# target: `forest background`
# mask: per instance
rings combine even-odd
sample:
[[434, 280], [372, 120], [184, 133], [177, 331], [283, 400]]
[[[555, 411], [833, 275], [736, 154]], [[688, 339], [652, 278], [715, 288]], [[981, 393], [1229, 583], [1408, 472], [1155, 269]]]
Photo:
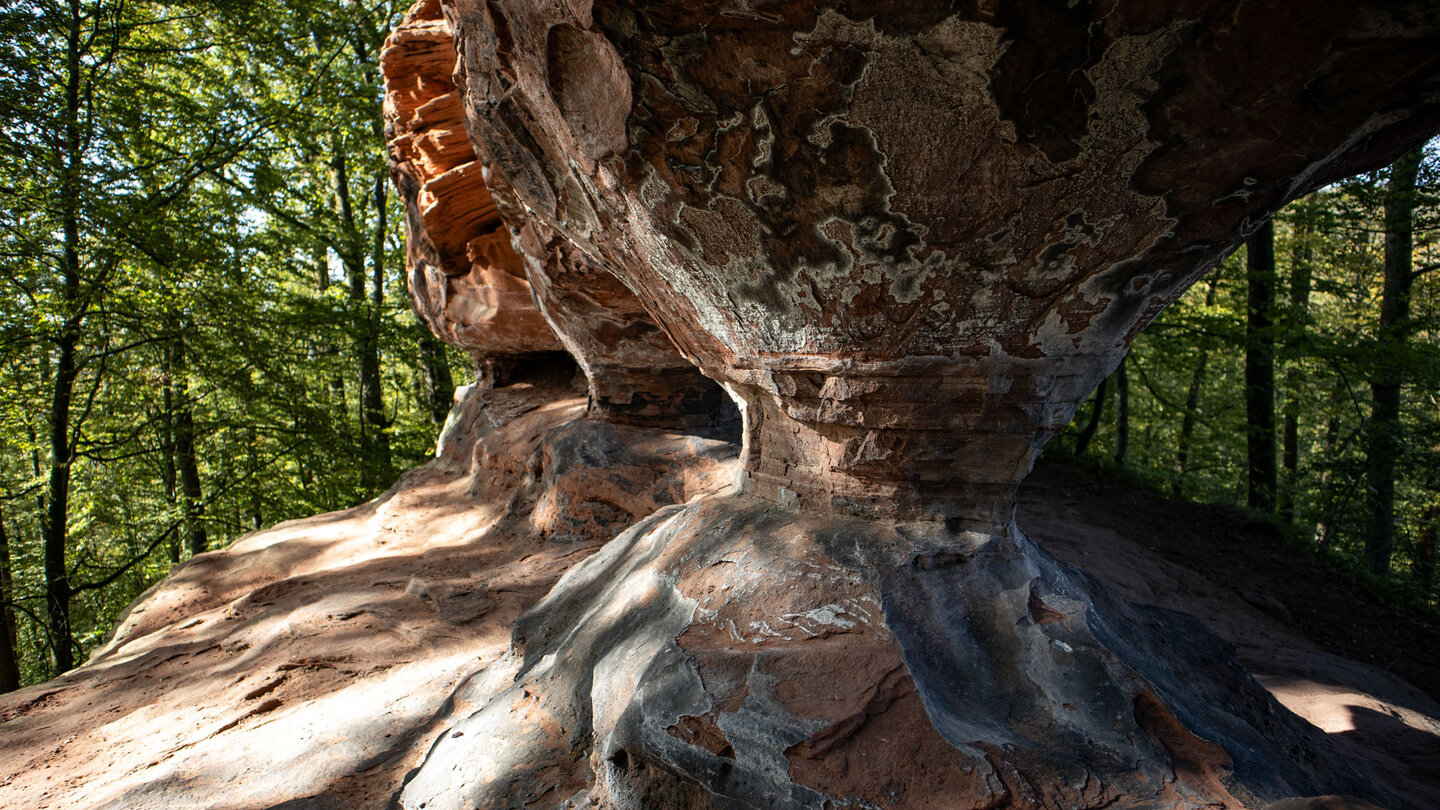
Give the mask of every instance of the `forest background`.
[[[427, 458], [470, 359], [437, 341], [409, 310], [401, 208], [389, 185], [384, 146], [379, 48], [405, 8], [397, 3], [85, 0], [0, 3], [0, 598], [0, 692], [47, 679], [83, 661], [127, 604], [179, 562], [272, 523], [362, 503]], [[1301, 548], [1417, 609], [1435, 612], [1440, 480], [1440, 155], [1434, 143], [1383, 170], [1353, 178], [1293, 203], [1141, 334], [1127, 359], [1046, 451], [1091, 459], [1174, 497], [1233, 505], [1274, 523]]]

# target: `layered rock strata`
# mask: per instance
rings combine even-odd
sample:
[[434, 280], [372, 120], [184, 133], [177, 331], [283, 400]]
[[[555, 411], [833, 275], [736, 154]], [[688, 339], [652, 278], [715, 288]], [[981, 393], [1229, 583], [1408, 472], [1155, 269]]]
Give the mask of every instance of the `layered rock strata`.
[[500, 175], [488, 169], [467, 139], [452, 72], [456, 69], [453, 34], [438, 2], [420, 2], [388, 38], [382, 57], [387, 89], [386, 106], [392, 174], [407, 206], [408, 261], [413, 301], [439, 337], [491, 363], [526, 353], [564, 348], [577, 360], [588, 382], [590, 419], [691, 431], [721, 431], [734, 420], [734, 408], [721, 389], [681, 356], [634, 296], [615, 276], [601, 269], [542, 224], [532, 223]]
[[515, 687], [489, 703], [433, 751], [401, 797], [403, 806], [566, 806], [584, 800], [608, 807], [1256, 806], [1281, 797], [1385, 789], [1351, 781], [1312, 730], [1274, 704], [1211, 639], [1180, 618], [1135, 608], [1036, 549], [1013, 524], [1014, 490], [1047, 440], [1122, 357], [1134, 334], [1285, 202], [1344, 175], [1382, 164], [1440, 128], [1440, 12], [1429, 3], [1311, 3], [1298, 27], [1281, 6], [1218, 0], [1164, 8], [1141, 2], [981, 5], [800, 3], [445, 2], [460, 48], [469, 134], [549, 246], [554, 239], [623, 279], [687, 357], [743, 401], [746, 437], [743, 492], [658, 512], [576, 569], [516, 629], [525, 660]]
[[506, 361], [539, 352], [563, 350], [534, 304], [522, 261], [510, 248], [508, 235], [483, 180], [483, 167], [466, 137], [460, 96], [451, 78], [455, 60], [450, 30], [438, 13], [438, 2], [419, 4], [391, 34], [380, 56], [386, 83], [385, 115], [391, 175], [405, 205], [407, 265], [412, 302], [417, 312], [439, 338], [467, 351], [494, 376], [504, 377]]

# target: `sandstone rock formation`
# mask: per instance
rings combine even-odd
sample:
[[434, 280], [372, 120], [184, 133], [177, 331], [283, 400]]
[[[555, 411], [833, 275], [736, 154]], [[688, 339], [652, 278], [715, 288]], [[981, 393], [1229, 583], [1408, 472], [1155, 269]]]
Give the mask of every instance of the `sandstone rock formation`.
[[410, 292], [415, 309], [438, 337], [471, 353], [480, 367], [489, 366], [493, 376], [503, 371], [506, 362], [538, 352], [563, 349], [532, 302], [522, 261], [509, 246], [509, 236], [482, 179], [483, 168], [465, 134], [460, 96], [451, 79], [455, 59], [450, 32], [444, 21], [423, 12], [438, 10], [438, 3], [424, 4], [392, 33], [380, 58], [387, 85], [385, 116], [392, 177], [405, 204], [407, 263]]
[[1133, 607], [1033, 545], [1013, 524], [1014, 492], [1045, 442], [1119, 360], [1136, 332], [1285, 202], [1325, 183], [1386, 161], [1440, 128], [1440, 11], [1426, 3], [1316, 2], [1297, 27], [1283, 7], [1233, 0], [1205, 0], [1165, 9], [1139, 2], [980, 5], [714, 2], [698, 5], [445, 0], [443, 8], [458, 41], [468, 133], [546, 252], [596, 263], [625, 281], [686, 356], [742, 401], [746, 436], [742, 491], [659, 511], [573, 570], [517, 625], [518, 679], [437, 746], [400, 798], [404, 807], [556, 805], [587, 800], [609, 807], [930, 807], [943, 797], [953, 807], [1241, 806], [1331, 791], [1385, 793], [1348, 777], [1312, 729], [1276, 706], [1215, 643], [1182, 618]]
[[730, 485], [737, 448], [726, 442], [584, 420], [585, 400], [570, 389], [568, 372], [504, 386], [465, 388], [441, 439], [435, 462], [407, 473], [383, 496], [349, 510], [284, 523], [187, 561], [135, 602], [87, 664], [56, 679], [0, 697], [0, 807], [36, 810], [176, 810], [382, 809], [450, 724], [451, 714], [484, 702], [511, 670], [510, 627], [571, 566], [659, 504], [678, 502]]
[[[450, 754], [470, 736], [468, 717], [511, 689], [523, 660], [510, 652], [513, 622], [596, 545], [537, 535], [535, 516], [553, 481], [564, 479], [597, 493], [636, 475], [633, 459], [592, 452], [580, 468], [551, 468], [561, 460], [542, 441], [577, 424], [586, 404], [555, 385], [526, 383], [469, 392], [446, 434], [438, 462], [407, 474], [383, 498], [355, 509], [285, 523], [188, 562], [135, 603], [108, 643], [87, 664], [55, 680], [0, 696], [0, 807], [34, 810], [212, 808], [216, 810], [352, 810], [384, 807], [432, 749]], [[1234, 532], [1234, 517], [1189, 504], [1177, 528], [1169, 503], [1150, 497], [1162, 518], [1114, 528], [1129, 500], [1062, 467], [1023, 491], [1020, 523], [1050, 550], [1119, 585], [1128, 596], [1190, 612], [1241, 646], [1241, 660], [1287, 704], [1330, 732], [1371, 783], [1409, 791], [1389, 807], [1440, 810], [1440, 705], [1383, 671], [1327, 653], [1247, 605], [1234, 591], [1235, 567], [1209, 578], [1159, 559], [1152, 550], [1157, 530], [1213, 536], [1212, 544], [1256, 543], [1258, 532]], [[839, 785], [846, 770], [860, 794], [929, 785], [929, 807], [949, 807], [958, 780], [940, 778], [946, 756], [902, 673], [896, 671], [865, 705], [865, 721], [851, 740], [828, 745], [818, 769], [801, 747], [791, 757], [807, 782]], [[737, 459], [719, 443], [675, 437], [644, 455], [671, 454], [671, 472], [657, 469], [656, 488], [620, 504], [639, 511], [656, 491], [677, 490], [681, 499], [730, 478]], [[797, 620], [812, 629], [828, 629], [836, 693], [888, 665], [874, 647], [855, 643], [822, 611]], [[747, 650], [733, 642], [695, 634], [682, 639], [715, 689], [733, 689]], [[726, 753], [725, 743], [704, 734], [703, 718], [682, 718], [665, 737]], [[783, 665], [782, 650], [799, 646], [775, 636], [757, 647], [756, 685]], [[780, 688], [783, 699], [821, 717], [852, 712], [857, 695], [824, 706]], [[778, 597], [763, 587], [769, 578], [751, 568], [740, 583], [774, 606]], [[456, 781], [478, 778], [481, 757], [452, 772]], [[435, 783], [438, 769], [426, 766], [404, 789]], [[721, 567], [686, 574], [688, 590], [704, 590], [696, 576], [719, 575]], [[1358, 807], [1339, 802], [1289, 805], [1286, 810]], [[783, 528], [772, 540], [757, 532], [751, 544], [794, 538]], [[794, 636], [797, 628], [767, 619], [774, 630]], [[526, 621], [538, 645], [549, 630]], [[735, 747], [746, 760], [755, 749], [743, 739]], [[673, 463], [676, 453], [694, 458], [689, 467]], [[1251, 571], [1250, 582], [1261, 586], [1267, 572]], [[535, 805], [561, 804], [552, 791]], [[631, 439], [636, 428], [608, 425]], [[1364, 730], [1363, 717], [1385, 719]], [[874, 615], [861, 601], [856, 614]]]
[[1013, 4], [951, 13], [948, 4], [702, 4], [524, 4], [454, 0], [471, 135], [539, 221], [563, 234], [633, 286], [689, 357], [740, 395], [751, 413], [747, 491], [829, 512], [961, 520], [983, 531], [1006, 525], [1009, 495], [1046, 439], [1117, 363], [1132, 335], [1286, 200], [1399, 153], [1437, 128], [1435, 10], [1431, 4], [1316, 3], [1298, 32], [1286, 13], [1246, 2], [1199, 2], [1162, 11], [1147, 3]]
[[393, 177], [407, 205], [408, 260], [413, 301], [438, 336], [493, 364], [501, 358], [562, 347], [578, 362], [588, 381], [591, 419], [692, 431], [713, 431], [732, 419], [733, 406], [723, 392], [683, 357], [619, 279], [598, 267], [541, 223], [532, 222], [501, 176], [488, 171], [465, 136], [458, 94], [450, 75], [456, 68], [453, 34], [438, 2], [419, 2], [390, 36], [381, 58], [387, 81], [386, 109]]

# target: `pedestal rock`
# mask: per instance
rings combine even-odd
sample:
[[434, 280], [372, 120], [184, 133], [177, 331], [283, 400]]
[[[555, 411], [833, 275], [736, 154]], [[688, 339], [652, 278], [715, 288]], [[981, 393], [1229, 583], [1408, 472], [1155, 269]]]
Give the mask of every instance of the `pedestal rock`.
[[744, 476], [739, 491], [660, 510], [575, 568], [515, 628], [524, 663], [513, 686], [444, 738], [400, 795], [401, 806], [812, 807], [1235, 807], [1335, 791], [1386, 800], [1385, 788], [1349, 778], [1315, 731], [1274, 703], [1209, 636], [1182, 617], [1132, 606], [1035, 547], [1013, 524], [1014, 491], [1041, 449], [1147, 323], [1287, 201], [1348, 174], [1382, 165], [1440, 129], [1440, 10], [1430, 3], [1315, 2], [1296, 8], [1234, 0], [1201, 0], [1162, 8], [1143, 2], [993, 4], [797, 2], [628, 3], [449, 0], [441, 5], [457, 40], [467, 132], [536, 228], [625, 282], [688, 359], [731, 391], [745, 411]]

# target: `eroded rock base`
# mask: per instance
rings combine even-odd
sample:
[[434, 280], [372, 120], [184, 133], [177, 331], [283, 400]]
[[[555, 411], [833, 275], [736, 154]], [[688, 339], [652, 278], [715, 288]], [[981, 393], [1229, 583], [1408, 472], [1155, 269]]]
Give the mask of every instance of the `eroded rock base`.
[[561, 573], [656, 507], [726, 487], [733, 478], [737, 447], [722, 441], [585, 420], [586, 398], [570, 384], [575, 367], [529, 364], [510, 385], [467, 387], [450, 417], [434, 462], [404, 475], [387, 494], [353, 509], [281, 524], [186, 562], [130, 606], [111, 639], [87, 664], [49, 682], [0, 697], [0, 808], [168, 810], [364, 809], [384, 808], [457, 713], [469, 714], [507, 683], [511, 627], [517, 616], [547, 594]]
[[514, 645], [491, 697], [443, 736], [396, 799], [405, 808], [517, 807], [712, 808], [1258, 807], [1285, 797], [1365, 792], [1368, 786], [1348, 784], [1317, 732], [1281, 707], [1236, 665], [1228, 646], [1185, 615], [1129, 605], [1096, 581], [1051, 557], [1017, 530], [995, 535], [951, 532], [934, 523], [881, 523], [791, 510], [748, 496], [729, 493], [661, 509], [575, 567], [515, 625]]

